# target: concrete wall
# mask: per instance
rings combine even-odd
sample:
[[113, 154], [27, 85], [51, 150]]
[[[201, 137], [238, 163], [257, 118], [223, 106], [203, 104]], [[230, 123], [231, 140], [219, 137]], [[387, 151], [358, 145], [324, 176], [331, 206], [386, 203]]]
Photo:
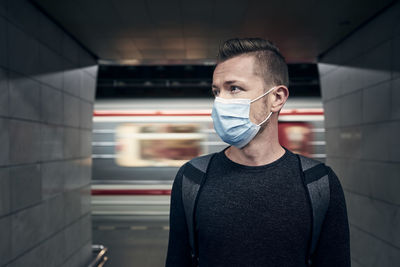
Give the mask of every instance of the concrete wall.
[[340, 178], [345, 192], [351, 232], [351, 251], [353, 267], [368, 266], [383, 267], [400, 266], [400, 3], [399, 2], [376, 17], [325, 54], [320, 60], [319, 67], [323, 99], [326, 117], [327, 155], [327, 163], [331, 165]]
[[68, 35], [26, 0], [0, 0], [0, 190], [0, 266], [84, 266], [91, 257], [90, 183], [91, 175], [91, 142], [92, 114], [97, 68], [95, 59], [82, 48]]

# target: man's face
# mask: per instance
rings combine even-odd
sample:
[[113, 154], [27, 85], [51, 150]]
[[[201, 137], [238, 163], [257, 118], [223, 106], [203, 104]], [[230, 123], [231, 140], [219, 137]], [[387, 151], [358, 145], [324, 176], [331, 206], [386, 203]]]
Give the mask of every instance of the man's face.
[[[231, 99], [234, 98], [241, 98], [254, 99], [264, 93], [265, 84], [263, 78], [257, 75], [254, 68], [257, 68], [254, 57], [246, 55], [235, 57], [218, 64], [213, 74], [213, 83], [212, 88], [214, 95], [223, 98]], [[267, 94], [267, 95], [252, 103], [250, 109], [250, 118], [252, 122], [257, 124], [263, 121], [268, 115], [270, 111], [269, 106], [268, 99], [271, 94]]]

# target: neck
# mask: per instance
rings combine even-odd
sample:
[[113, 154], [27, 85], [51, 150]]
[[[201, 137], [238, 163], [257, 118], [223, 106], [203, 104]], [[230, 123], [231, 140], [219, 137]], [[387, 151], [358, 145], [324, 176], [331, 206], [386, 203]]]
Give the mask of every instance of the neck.
[[278, 159], [284, 155], [285, 151], [279, 143], [278, 137], [277, 120], [271, 120], [267, 127], [261, 130], [251, 142], [244, 147], [240, 149], [236, 147], [232, 146], [228, 148], [225, 152], [226, 156], [233, 161], [240, 164], [250, 166], [259, 166], [268, 164]]

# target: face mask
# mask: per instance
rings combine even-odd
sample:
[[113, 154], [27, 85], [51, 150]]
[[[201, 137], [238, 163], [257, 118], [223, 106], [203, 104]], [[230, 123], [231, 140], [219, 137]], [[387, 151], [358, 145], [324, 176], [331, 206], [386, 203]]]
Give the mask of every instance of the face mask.
[[266, 95], [277, 87], [273, 87], [265, 93], [258, 97], [252, 100], [250, 99], [227, 99], [216, 97], [213, 105], [212, 116], [215, 130], [222, 140], [227, 143], [236, 147], [241, 148], [248, 144], [253, 139], [260, 129], [260, 126], [268, 120], [272, 114], [271, 111], [265, 120], [258, 124], [254, 124], [249, 118], [250, 112], [250, 104], [258, 100]]

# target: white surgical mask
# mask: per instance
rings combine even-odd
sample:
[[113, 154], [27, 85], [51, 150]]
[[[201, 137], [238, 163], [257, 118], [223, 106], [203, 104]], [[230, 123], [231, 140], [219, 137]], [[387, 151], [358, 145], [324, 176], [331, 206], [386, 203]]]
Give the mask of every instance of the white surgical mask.
[[260, 96], [252, 100], [250, 99], [228, 99], [217, 97], [215, 99], [212, 112], [212, 118], [214, 123], [214, 127], [217, 133], [223, 141], [238, 148], [242, 148], [250, 142], [260, 130], [260, 126], [268, 120], [272, 114], [272, 111], [260, 124], [254, 124], [250, 119], [250, 104], [258, 100], [266, 95], [276, 88], [275, 86]]

